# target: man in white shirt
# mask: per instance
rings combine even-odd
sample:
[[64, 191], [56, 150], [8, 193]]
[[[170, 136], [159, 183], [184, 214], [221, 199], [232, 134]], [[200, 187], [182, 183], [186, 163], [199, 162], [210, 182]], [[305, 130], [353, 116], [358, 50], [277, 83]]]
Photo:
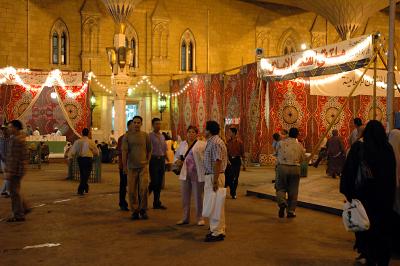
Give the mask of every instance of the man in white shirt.
[[40, 134], [39, 127], [36, 127], [35, 130], [34, 130], [32, 135], [35, 136], [40, 136]]
[[359, 138], [361, 138], [362, 133], [363, 129], [363, 127], [362, 120], [359, 118], [355, 118], [353, 122], [354, 122], [355, 129], [352, 132], [349, 140], [350, 146], [354, 144]]
[[80, 184], [78, 188], [78, 194], [83, 196], [84, 192], [88, 193], [89, 189], [88, 180], [92, 170], [92, 163], [93, 157], [99, 155], [99, 151], [95, 144], [93, 140], [89, 139], [89, 132], [90, 132], [88, 128], [84, 128], [82, 132], [82, 139], [76, 140], [70, 150], [69, 154], [69, 158], [73, 158], [78, 155], [78, 162], [80, 173]]
[[[279, 208], [279, 217], [283, 218], [285, 214], [285, 210], [287, 209], [287, 218], [292, 218], [296, 217], [295, 211], [297, 203], [299, 185], [300, 181], [300, 165], [305, 159], [305, 148], [298, 142], [297, 138], [299, 134], [299, 130], [296, 128], [291, 128], [289, 132], [289, 137], [279, 142], [277, 150], [278, 165], [277, 170], [277, 176], [275, 185], [277, 201]], [[287, 199], [285, 198], [287, 193]]]

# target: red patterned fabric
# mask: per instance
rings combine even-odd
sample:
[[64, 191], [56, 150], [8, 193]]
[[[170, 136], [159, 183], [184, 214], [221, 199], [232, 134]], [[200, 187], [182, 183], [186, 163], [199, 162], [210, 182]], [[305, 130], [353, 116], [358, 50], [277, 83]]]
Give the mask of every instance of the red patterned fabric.
[[[40, 134], [48, 134], [54, 132], [54, 127], [58, 127], [67, 138], [67, 139], [72, 140], [76, 138], [75, 134], [68, 124], [67, 120], [57, 99], [52, 99], [51, 94], [55, 88], [44, 87], [38, 96], [37, 100], [28, 110], [27, 108], [40, 91], [33, 89], [29, 91], [20, 86], [10, 85], [7, 86], [3, 85], [0, 92], [0, 108], [1, 112], [0, 119], [4, 119], [6, 114], [8, 121], [19, 118], [26, 124], [30, 125], [34, 128], [39, 127]], [[87, 95], [87, 89], [80, 95], [75, 98], [71, 98], [67, 97], [66, 93], [62, 88], [57, 88], [59, 95], [75, 130], [80, 133], [84, 127], [90, 126], [90, 110]], [[67, 89], [76, 92], [80, 91], [82, 87], [67, 87]], [[20, 116], [26, 111], [22, 118]]]
[[[373, 97], [371, 96], [360, 95], [359, 98], [359, 102], [360, 106], [357, 115], [359, 117], [364, 121], [369, 121], [367, 120], [373, 119]], [[384, 97], [377, 97], [377, 114], [376, 119], [382, 122], [385, 127], [386, 127], [387, 121], [386, 102], [386, 98]]]
[[24, 87], [17, 85], [10, 85], [7, 89], [11, 90], [11, 94], [10, 98], [6, 99], [6, 107], [7, 117], [9, 121], [19, 118], [24, 112], [28, 107], [35, 97], [39, 91], [39, 88], [32, 88], [31, 90], [27, 91]]
[[[330, 123], [338, 112], [341, 107], [346, 101], [346, 97], [333, 97], [317, 96], [316, 99], [317, 102], [315, 111], [313, 115], [316, 123], [316, 129], [314, 139], [314, 145], [316, 145], [318, 141], [323, 135], [326, 131], [330, 124]], [[353, 115], [350, 109], [350, 105], [347, 105], [335, 123], [331, 130], [336, 129], [339, 131], [339, 134], [343, 139], [346, 147], [349, 147], [348, 138], [351, 132], [351, 127]], [[328, 134], [328, 138], [329, 136], [332, 134]]]

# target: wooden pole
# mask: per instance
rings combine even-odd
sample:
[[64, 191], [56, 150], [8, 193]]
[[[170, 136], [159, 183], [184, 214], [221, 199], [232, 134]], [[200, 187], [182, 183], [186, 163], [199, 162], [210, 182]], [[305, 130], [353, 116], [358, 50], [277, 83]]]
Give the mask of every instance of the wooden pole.
[[377, 57], [375, 57], [374, 62], [374, 77], [373, 92], [373, 120], [376, 120], [376, 116], [377, 102]]
[[[386, 69], [387, 70], [388, 70], [388, 66], [385, 59], [384, 58], [383, 54], [382, 56], [381, 50], [378, 54], [380, 58]], [[395, 75], [394, 78], [394, 83], [396, 84], [396, 88], [400, 93], [400, 88], [398, 83], [397, 82]], [[394, 91], [394, 88], [393, 89]]]
[[388, 61], [387, 85], [387, 115], [388, 129], [390, 132], [394, 127], [394, 40], [395, 28], [396, 6], [396, 0], [390, 0], [389, 17], [389, 38]]
[[377, 57], [378, 53], [376, 52], [375, 52], [373, 57], [372, 58], [369, 62], [364, 71], [355, 85], [349, 94], [346, 100], [341, 107], [336, 115], [333, 119], [323, 135], [319, 140], [317, 144], [312, 151], [311, 155], [308, 159], [308, 161], [310, 161], [316, 153], [323, 140], [327, 135], [328, 133], [332, 128], [336, 121], [342, 113], [346, 105], [349, 103], [350, 99], [359, 85], [363, 79], [363, 78], [370, 66]]

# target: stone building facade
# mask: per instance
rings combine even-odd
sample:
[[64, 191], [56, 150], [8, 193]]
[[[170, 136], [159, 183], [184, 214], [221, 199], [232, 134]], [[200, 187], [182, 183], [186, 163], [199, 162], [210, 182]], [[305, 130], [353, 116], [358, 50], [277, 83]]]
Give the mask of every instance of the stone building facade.
[[[265, 56], [274, 56], [301, 50], [302, 43], [308, 48], [336, 42], [341, 40], [335, 29], [322, 16], [296, 8], [276, 4], [260, 5], [234, 0], [144, 0], [136, 8], [130, 17], [127, 27], [127, 45], [136, 51], [134, 63], [130, 70], [132, 86], [144, 75], [149, 76], [153, 84], [163, 92], [169, 92], [170, 79], [189, 77], [195, 73], [219, 73], [255, 61], [255, 48], [263, 48]], [[101, 0], [0, 0], [0, 67], [10, 66], [41, 70], [49, 70], [57, 68], [68, 71], [93, 71], [101, 83], [111, 89], [111, 70], [107, 58], [106, 47], [112, 47], [115, 28], [114, 23]], [[113, 98], [95, 83], [91, 86], [96, 95], [98, 107], [94, 111], [94, 126], [105, 134], [111, 129], [110, 117]], [[127, 100], [139, 103], [139, 111], [146, 119], [146, 130], [150, 129], [149, 119], [158, 115], [158, 96], [144, 83]], [[388, 31], [388, 12], [384, 10], [376, 13], [364, 26], [358, 29], [357, 35], [373, 33], [379, 30], [385, 38]], [[169, 107], [162, 122], [165, 129], [169, 129]], [[59, 39], [59, 44], [54, 47], [55, 32]], [[399, 35], [396, 30], [396, 39], [400, 45]], [[396, 27], [400, 26], [396, 20]], [[54, 61], [55, 53], [58, 57]]]

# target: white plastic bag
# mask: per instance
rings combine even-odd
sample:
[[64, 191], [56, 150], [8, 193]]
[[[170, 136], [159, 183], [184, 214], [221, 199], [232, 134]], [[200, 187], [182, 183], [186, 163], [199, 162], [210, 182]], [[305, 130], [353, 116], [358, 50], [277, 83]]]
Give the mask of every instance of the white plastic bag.
[[344, 225], [346, 230], [351, 232], [355, 232], [366, 231], [370, 228], [370, 222], [366, 212], [362, 204], [359, 200], [353, 198], [351, 202], [345, 202], [344, 207], [342, 215]]
[[204, 194], [203, 207], [202, 217], [206, 217], [212, 219], [218, 220], [221, 215], [222, 210], [225, 203], [226, 193], [226, 188], [219, 188], [216, 193], [212, 190], [206, 190]]

